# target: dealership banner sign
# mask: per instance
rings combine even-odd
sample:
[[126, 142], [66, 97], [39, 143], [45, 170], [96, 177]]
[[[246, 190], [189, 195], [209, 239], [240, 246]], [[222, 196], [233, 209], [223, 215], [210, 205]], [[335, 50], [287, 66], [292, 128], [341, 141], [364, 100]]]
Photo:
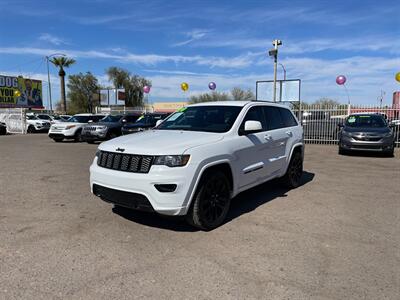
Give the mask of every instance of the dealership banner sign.
[[39, 108], [43, 108], [42, 91], [42, 81], [33, 79], [29, 79], [21, 77], [22, 76], [17, 77], [0, 75], [0, 107], [16, 107]]

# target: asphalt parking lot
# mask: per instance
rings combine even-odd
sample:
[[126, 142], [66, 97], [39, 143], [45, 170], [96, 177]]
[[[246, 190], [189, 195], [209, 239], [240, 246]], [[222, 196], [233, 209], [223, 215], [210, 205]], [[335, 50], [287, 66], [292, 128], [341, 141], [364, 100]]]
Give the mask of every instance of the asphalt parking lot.
[[133, 299], [137, 298], [174, 299], [400, 299], [400, 152], [398, 148], [395, 158], [367, 156], [338, 156], [336, 146], [306, 145], [304, 185], [294, 190], [289, 191], [272, 182], [239, 195], [233, 202], [227, 224], [211, 232], [195, 231], [182, 220], [164, 218], [156, 215], [123, 210], [113, 211], [111, 206], [89, 193], [88, 170], [95, 153], [96, 145], [69, 143], [55, 143], [45, 135], [0, 136], [0, 299]]

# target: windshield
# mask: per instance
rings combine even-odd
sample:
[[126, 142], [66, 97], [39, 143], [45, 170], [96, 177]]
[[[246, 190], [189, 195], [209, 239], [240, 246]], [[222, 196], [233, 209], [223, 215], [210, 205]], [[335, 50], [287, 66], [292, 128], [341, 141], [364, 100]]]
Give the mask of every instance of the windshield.
[[68, 118], [68, 122], [86, 123], [90, 120], [90, 116], [74, 116], [69, 119]]
[[387, 126], [386, 122], [383, 117], [384, 116], [378, 115], [352, 115], [347, 118], [346, 122], [346, 126], [352, 127], [356, 127], [361, 128], [361, 127], [365, 128], [380, 127], [385, 127]]
[[238, 106], [195, 106], [193, 107], [184, 108], [174, 113], [156, 128], [162, 130], [177, 130], [200, 131], [220, 133], [229, 131], [242, 108]]
[[109, 115], [100, 120], [102, 122], [117, 122], [123, 117], [120, 115]]

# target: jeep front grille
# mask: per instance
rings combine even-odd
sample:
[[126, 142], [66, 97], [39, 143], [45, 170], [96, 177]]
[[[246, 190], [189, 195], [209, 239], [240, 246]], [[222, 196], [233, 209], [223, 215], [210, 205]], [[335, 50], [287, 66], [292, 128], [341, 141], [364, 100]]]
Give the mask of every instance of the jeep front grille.
[[88, 131], [96, 131], [96, 127], [94, 126], [87, 126], [83, 128], [85, 129], [83, 130]]
[[104, 168], [122, 171], [128, 172], [139, 173], [148, 173], [152, 165], [154, 158], [153, 156], [148, 156], [131, 154], [127, 154], [117, 153], [111, 152], [101, 151], [97, 162], [99, 166]]

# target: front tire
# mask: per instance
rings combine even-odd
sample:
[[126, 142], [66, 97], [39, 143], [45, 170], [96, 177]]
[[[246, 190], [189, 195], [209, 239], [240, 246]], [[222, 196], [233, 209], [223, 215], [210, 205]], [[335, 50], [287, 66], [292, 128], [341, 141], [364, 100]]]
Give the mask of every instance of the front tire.
[[76, 132], [74, 140], [76, 141], [74, 142], [82, 142], [82, 137], [81, 130], [77, 131], [79, 132]]
[[296, 188], [300, 186], [303, 173], [303, 160], [302, 155], [300, 152], [296, 151], [292, 156], [288, 167], [286, 173], [283, 177], [283, 184], [289, 188]]
[[32, 125], [28, 127], [27, 132], [28, 133], [35, 133], [36, 129], [35, 131], [34, 125], [33, 127]]
[[63, 140], [63, 138], [54, 138], [52, 139], [56, 142], [62, 142]]
[[211, 230], [221, 225], [224, 221], [229, 210], [231, 193], [229, 181], [223, 172], [218, 171], [210, 175], [209, 173], [207, 177], [203, 176], [196, 193], [194, 199], [187, 217], [187, 221], [192, 225], [203, 230]]

